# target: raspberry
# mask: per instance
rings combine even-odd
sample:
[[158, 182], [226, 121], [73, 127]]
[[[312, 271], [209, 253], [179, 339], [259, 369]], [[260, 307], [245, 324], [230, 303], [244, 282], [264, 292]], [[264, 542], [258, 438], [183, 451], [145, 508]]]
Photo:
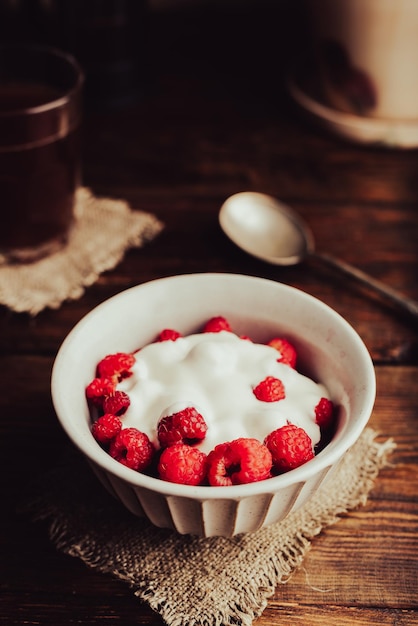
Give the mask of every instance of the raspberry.
[[216, 316], [207, 321], [203, 328], [202, 332], [218, 332], [225, 331], [232, 332], [231, 327], [228, 321], [224, 317], [220, 316]]
[[134, 427], [122, 429], [111, 442], [109, 450], [109, 454], [115, 459], [126, 466], [137, 471], [142, 471], [149, 466], [153, 458], [154, 448], [147, 435]]
[[102, 444], [107, 444], [116, 437], [122, 428], [122, 423], [120, 419], [116, 416], [112, 414], [106, 413], [94, 422], [91, 428], [92, 434], [96, 441]]
[[273, 461], [273, 467], [277, 472], [282, 473], [300, 466], [314, 457], [312, 442], [305, 430], [293, 424], [288, 424], [273, 431], [266, 437], [264, 442], [271, 453]]
[[268, 376], [256, 386], [253, 390], [253, 392], [257, 399], [264, 402], [273, 402], [281, 400], [286, 397], [284, 385], [283, 385], [282, 381], [272, 376]]
[[94, 378], [89, 384], [86, 389], [86, 396], [88, 400], [92, 402], [95, 406], [102, 407], [104, 397], [114, 393], [115, 387], [115, 383], [112, 379], [106, 378]]
[[323, 396], [318, 403], [315, 408], [315, 420], [321, 429], [326, 429], [330, 427], [332, 423], [333, 419], [333, 415], [334, 407], [332, 401], [324, 397]]
[[229, 442], [219, 444], [209, 453], [207, 461], [208, 465], [208, 481], [211, 486], [227, 486], [255, 482], [269, 478], [272, 465], [272, 456], [267, 447], [256, 439], [243, 437]]
[[132, 373], [131, 370], [136, 360], [134, 354], [120, 353], [108, 355], [101, 360], [97, 366], [98, 376], [101, 378], [115, 378], [120, 381], [121, 379], [129, 377]]
[[105, 413], [111, 413], [120, 416], [124, 414], [130, 405], [130, 399], [127, 393], [123, 391], [116, 390], [112, 394], [105, 397], [103, 401], [103, 409]]
[[207, 459], [207, 455], [198, 449], [182, 443], [177, 443], [167, 448], [162, 452], [158, 466], [158, 474], [161, 479], [170, 482], [191, 485], [200, 485], [206, 480]]
[[178, 443], [193, 444], [205, 438], [208, 427], [203, 417], [194, 407], [188, 407], [180, 411], [163, 417], [159, 421], [157, 429], [159, 442], [163, 448]]
[[266, 344], [272, 347], [279, 351], [281, 356], [277, 361], [288, 365], [293, 368], [297, 367], [296, 366], [297, 356], [296, 350], [292, 344], [288, 340], [284, 338], [274, 338]]
[[159, 334], [157, 340], [158, 342], [170, 340], [174, 341], [179, 338], [182, 337], [181, 333], [175, 330], [171, 329], [163, 329]]

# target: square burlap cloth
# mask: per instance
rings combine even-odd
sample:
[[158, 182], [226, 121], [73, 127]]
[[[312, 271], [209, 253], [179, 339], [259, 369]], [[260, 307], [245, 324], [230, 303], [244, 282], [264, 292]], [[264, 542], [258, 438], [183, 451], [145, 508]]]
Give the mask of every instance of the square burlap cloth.
[[262, 613], [277, 585], [285, 582], [302, 561], [312, 539], [326, 527], [338, 521], [339, 516], [365, 503], [381, 468], [385, 466], [395, 446], [391, 439], [379, 444], [375, 432], [368, 427], [354, 446], [347, 453], [335, 473], [331, 484], [324, 485], [303, 508], [291, 514], [283, 521], [253, 533], [228, 538], [216, 537], [206, 539], [179, 535], [172, 531], [155, 528], [147, 522], [130, 514], [102, 489], [85, 463], [77, 457], [42, 480], [42, 488], [27, 507], [33, 518], [47, 520], [51, 539], [61, 551], [80, 558], [91, 567], [127, 582], [138, 597], [145, 601], [171, 626], [198, 626], [249, 625]]
[[128, 203], [123, 200], [95, 196], [89, 189], [82, 187], [77, 190], [74, 212], [75, 221], [66, 245], [57, 252], [34, 263], [0, 265], [0, 303], [17, 312], [27, 312], [34, 316], [47, 307], [54, 309], [60, 307], [65, 300], [76, 299], [82, 296], [86, 287], [96, 282], [100, 274], [115, 267], [121, 260], [128, 249], [141, 246], [158, 234], [162, 228], [162, 223], [154, 216], [146, 212], [132, 210]]

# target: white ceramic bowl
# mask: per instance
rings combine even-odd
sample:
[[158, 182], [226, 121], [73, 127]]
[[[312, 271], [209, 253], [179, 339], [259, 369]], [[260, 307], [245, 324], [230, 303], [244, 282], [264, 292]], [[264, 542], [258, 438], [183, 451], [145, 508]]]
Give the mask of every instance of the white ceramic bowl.
[[[295, 288], [261, 278], [232, 274], [206, 274], [202, 273], [164, 278], [131, 288], [109, 299], [94, 309], [77, 324], [64, 341], [55, 360], [52, 375], [52, 398], [58, 418], [68, 436], [87, 458], [102, 484], [134, 514], [147, 517], [155, 525], [202, 536], [222, 535], [226, 536], [253, 531], [280, 520], [306, 502], [325, 479], [332, 480], [332, 472], [346, 451], [355, 443], [370, 418], [375, 398], [375, 373], [369, 353], [357, 333], [341, 316], [319, 300]], [[175, 328], [184, 334], [198, 331], [206, 320], [217, 315], [225, 316], [238, 334], [248, 335], [255, 341], [264, 342], [279, 334], [287, 336], [296, 346], [304, 371], [327, 387], [335, 404], [339, 406], [338, 428], [331, 442], [313, 459], [297, 469], [270, 479], [250, 484], [225, 487], [192, 486], [169, 483], [131, 470], [110, 457], [95, 441], [90, 432], [90, 417], [85, 395], [85, 387], [94, 378], [97, 362], [107, 354], [124, 351], [129, 353], [152, 341], [161, 330], [168, 327]]]

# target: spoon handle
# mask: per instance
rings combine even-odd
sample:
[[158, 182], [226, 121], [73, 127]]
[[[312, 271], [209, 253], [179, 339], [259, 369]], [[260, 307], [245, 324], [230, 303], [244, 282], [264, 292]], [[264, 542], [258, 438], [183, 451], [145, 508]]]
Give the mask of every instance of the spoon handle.
[[369, 275], [357, 268], [341, 260], [325, 254], [313, 252], [309, 255], [324, 264], [343, 273], [348, 276], [354, 278], [366, 286], [372, 289], [402, 310], [407, 312], [416, 319], [418, 319], [418, 302], [409, 299], [390, 287], [373, 278]]

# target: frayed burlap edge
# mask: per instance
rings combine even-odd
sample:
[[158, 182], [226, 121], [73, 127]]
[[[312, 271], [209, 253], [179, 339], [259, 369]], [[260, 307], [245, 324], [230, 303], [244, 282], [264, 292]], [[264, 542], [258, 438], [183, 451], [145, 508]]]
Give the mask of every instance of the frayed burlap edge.
[[95, 196], [89, 189], [82, 187], [77, 191], [75, 209], [75, 222], [66, 245], [58, 251], [34, 263], [0, 265], [0, 302], [16, 312], [27, 312], [34, 316], [47, 307], [56, 309], [66, 300], [77, 299], [82, 296], [86, 288], [94, 283], [104, 271], [112, 269], [120, 262], [128, 249], [141, 246], [155, 237], [163, 228], [162, 223], [154, 216], [146, 212], [132, 210], [128, 203], [123, 200]]
[[168, 530], [155, 528], [147, 522], [130, 515], [84, 474], [81, 482], [75, 479], [79, 471], [89, 472], [82, 462], [76, 473], [74, 467], [59, 470], [53, 479], [43, 483], [44, 490], [29, 508], [33, 517], [48, 520], [50, 537], [57, 547], [67, 554], [78, 557], [91, 567], [127, 582], [138, 597], [146, 602], [171, 626], [219, 626], [240, 624], [250, 626], [255, 618], [260, 616], [278, 585], [287, 581], [292, 573], [300, 566], [313, 538], [328, 526], [337, 522], [343, 514], [365, 503], [379, 471], [386, 465], [395, 445], [391, 439], [378, 444], [376, 432], [368, 427], [333, 474], [332, 480], [323, 486], [305, 506], [280, 522], [254, 533], [229, 538], [215, 537], [207, 539], [180, 535]]

